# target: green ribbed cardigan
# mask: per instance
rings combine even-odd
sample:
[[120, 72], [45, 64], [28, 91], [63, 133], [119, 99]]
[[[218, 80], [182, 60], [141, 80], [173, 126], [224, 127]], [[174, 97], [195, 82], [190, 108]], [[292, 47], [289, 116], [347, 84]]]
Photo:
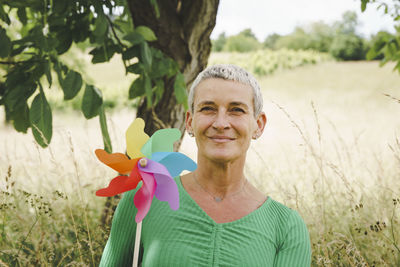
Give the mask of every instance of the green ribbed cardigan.
[[[159, 266], [183, 267], [200, 266], [208, 267], [213, 266], [280, 266], [284, 267], [297, 266], [310, 266], [311, 260], [311, 252], [309, 234], [305, 224], [297, 212], [269, 198], [258, 209], [238, 220], [226, 223], [216, 223], [203, 211], [184, 189], [178, 176], [175, 180], [178, 186], [180, 197], [180, 208], [176, 211], [171, 210], [166, 202], [162, 202], [154, 198], [149, 212], [142, 222], [141, 248], [142, 266], [146, 267]], [[115, 212], [110, 235], [101, 259], [100, 266], [132, 266], [136, 227], [134, 219], [137, 211], [133, 203], [133, 196], [137, 189], [125, 193], [122, 198]]]

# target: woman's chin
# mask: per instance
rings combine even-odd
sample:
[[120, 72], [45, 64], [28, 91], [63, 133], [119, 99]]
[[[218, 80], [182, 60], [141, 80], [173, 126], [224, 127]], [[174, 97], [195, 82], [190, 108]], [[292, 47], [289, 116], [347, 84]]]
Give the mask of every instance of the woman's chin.
[[240, 157], [239, 155], [235, 155], [234, 153], [224, 152], [217, 152], [219, 153], [214, 153], [207, 155], [207, 159], [213, 162], [222, 164], [225, 163], [233, 162], [234, 161]]

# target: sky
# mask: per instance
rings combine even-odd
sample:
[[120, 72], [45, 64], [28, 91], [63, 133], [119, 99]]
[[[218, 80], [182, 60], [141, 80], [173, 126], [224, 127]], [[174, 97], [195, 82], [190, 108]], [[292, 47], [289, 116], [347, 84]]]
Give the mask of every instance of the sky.
[[216, 25], [210, 38], [215, 39], [220, 33], [224, 32], [228, 35], [234, 35], [247, 28], [251, 28], [259, 40], [263, 41], [268, 34], [277, 33], [283, 35], [291, 33], [296, 26], [306, 25], [312, 22], [323, 21], [329, 24], [341, 19], [342, 15], [345, 11], [356, 11], [360, 24], [357, 31], [365, 38], [383, 29], [394, 33], [393, 20], [389, 15], [383, 15], [383, 11], [376, 9], [377, 5], [375, 4], [368, 5], [367, 10], [362, 13], [360, 6], [361, 0], [220, 0], [217, 16]]

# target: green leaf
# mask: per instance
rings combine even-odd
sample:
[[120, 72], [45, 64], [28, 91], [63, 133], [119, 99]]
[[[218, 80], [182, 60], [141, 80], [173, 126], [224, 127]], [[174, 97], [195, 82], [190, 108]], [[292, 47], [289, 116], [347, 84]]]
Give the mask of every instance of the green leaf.
[[117, 45], [112, 45], [114, 44], [110, 45], [98, 47], [97, 47], [90, 51], [89, 54], [93, 55], [92, 62], [92, 63], [97, 64], [95, 63], [100, 63], [109, 61], [111, 59], [115, 52], [118, 52], [119, 48]]
[[15, 74], [8, 77], [6, 81], [6, 90], [5, 94], [3, 98], [4, 100], [4, 104], [6, 105], [10, 112], [14, 112], [19, 110], [21, 103], [25, 102], [32, 95], [33, 95], [36, 90], [37, 86], [35, 83], [31, 83], [29, 80], [24, 83], [16, 84], [12, 80], [16, 78], [25, 78], [17, 74]]
[[76, 43], [85, 42], [88, 36], [90, 38], [92, 31], [91, 29], [92, 19], [93, 14], [89, 13], [84, 13], [85, 15], [78, 16], [76, 17], [76, 21], [72, 26], [72, 33], [73, 41]]
[[129, 42], [132, 46], [135, 45], [143, 43], [145, 41], [143, 36], [140, 34], [136, 32], [131, 32], [129, 33], [123, 37], [123, 39]]
[[61, 14], [65, 16], [67, 13], [68, 1], [63, 1], [55, 0], [57, 1], [53, 1], [53, 3], [52, 8], [54, 13], [58, 13], [56, 14], [59, 15]]
[[100, 90], [95, 87], [91, 85], [86, 85], [85, 91], [83, 96], [81, 108], [84, 115], [86, 119], [89, 119], [94, 117], [98, 115], [99, 114], [99, 110], [103, 102], [102, 98], [102, 94]]
[[51, 140], [52, 134], [52, 114], [51, 109], [47, 101], [43, 91], [41, 90], [39, 94], [35, 96], [29, 111], [29, 117], [34, 137], [38, 144], [44, 148], [47, 147]]
[[29, 110], [29, 108], [26, 102], [24, 102], [21, 106], [20, 104], [19, 110], [14, 112], [14, 113], [12, 116], [13, 124], [15, 129], [19, 132], [21, 132], [26, 133], [28, 128], [30, 127]]
[[58, 80], [59, 83], [62, 88], [63, 76], [63, 72], [64, 74], [63, 70], [62, 63], [61, 63], [57, 60], [55, 60], [53, 66], [54, 69], [57, 74]]
[[52, 80], [51, 69], [51, 63], [52, 62], [48, 61], [45, 64], [45, 73], [47, 80], [49, 84], [49, 88], [52, 84]]
[[0, 5], [0, 20], [4, 21], [7, 25], [10, 25], [11, 22], [9, 17], [7, 13], [4, 11], [3, 6], [4, 5]]
[[144, 81], [143, 76], [140, 76], [136, 79], [135, 79], [129, 89], [129, 99], [133, 99], [140, 96], [144, 95], [145, 91], [144, 85]]
[[112, 146], [111, 141], [108, 130], [106, 117], [104, 109], [104, 105], [101, 105], [100, 109], [99, 110], [99, 118], [101, 129], [104, 146], [104, 150], [109, 153], [112, 153]]
[[43, 60], [45, 59], [38, 57], [34, 58], [31, 59], [35, 60], [36, 59], [38, 61], [33, 67], [30, 71], [31, 77], [33, 81], [39, 81], [41, 77], [45, 74], [46, 62], [48, 62]]
[[28, 19], [26, 16], [26, 11], [25, 7], [21, 7], [19, 8], [18, 9], [17, 14], [19, 19], [24, 26], [27, 23]]
[[72, 44], [72, 33], [69, 27], [63, 27], [63, 30], [57, 31], [56, 39], [58, 40], [58, 44], [56, 48], [58, 54], [62, 54], [69, 50]]
[[364, 12], [366, 10], [367, 4], [369, 0], [362, 0], [361, 7], [361, 11]]
[[369, 60], [373, 60], [377, 55], [377, 54], [374, 48], [370, 48], [367, 53], [366, 55], [366, 59]]
[[9, 56], [11, 51], [11, 41], [7, 35], [5, 29], [1, 28], [0, 29], [0, 58], [5, 58]]
[[114, 21], [113, 19], [113, 24], [117, 30], [118, 29], [120, 32], [124, 33], [128, 33], [126, 32], [132, 31], [132, 25], [131, 21], [122, 19], [121, 17], [117, 17]]
[[67, 74], [65, 78], [61, 83], [62, 89], [64, 93], [64, 100], [69, 100], [73, 98], [77, 95], [80, 90], [82, 86], [82, 79], [81, 75], [77, 72], [70, 70]]
[[48, 37], [44, 37], [42, 41], [45, 46], [45, 47], [41, 48], [46, 52], [50, 52], [58, 47], [59, 47], [59, 41], [54, 37], [50, 35], [46, 36]]
[[17, 13], [18, 17], [23, 25], [27, 24], [27, 16], [25, 7], [20, 7], [19, 9], [18, 7]]
[[187, 98], [186, 84], [184, 79], [184, 75], [180, 72], [176, 75], [176, 78], [174, 84], [174, 91], [177, 102], [184, 105], [186, 111], [188, 109]]
[[161, 79], [157, 79], [155, 82], [155, 87], [154, 85], [153, 91], [155, 95], [155, 105], [160, 101], [163, 95], [164, 91], [164, 81]]
[[104, 37], [105, 33], [106, 34], [108, 27], [108, 23], [106, 18], [104, 17], [106, 16], [98, 16], [95, 21], [95, 26], [94, 24], [95, 30], [94, 28], [93, 34], [97, 37]]
[[147, 106], [149, 109], [152, 105], [152, 91], [151, 80], [149, 76], [145, 74], [144, 75], [144, 84], [145, 92], [147, 100]]
[[122, 58], [123, 60], [127, 60], [131, 59], [135, 57], [139, 57], [140, 55], [140, 46], [136, 45], [129, 48], [122, 53]]
[[150, 48], [147, 43], [148, 42], [144, 42], [140, 44], [140, 51], [141, 49], [140, 57], [140, 61], [143, 62], [144, 65], [147, 70], [148, 70], [151, 68], [152, 62], [152, 56]]
[[[153, 62], [151, 69], [150, 75], [152, 79], [155, 79], [160, 78], [168, 74], [171, 68], [170, 60], [165, 58], [161, 58], [163, 59]], [[153, 59], [154, 61], [154, 58]]]
[[129, 66], [128, 66], [126, 70], [131, 73], [140, 74], [142, 74], [144, 72], [144, 68], [143, 64], [142, 64], [138, 62], [138, 63], [133, 64]]
[[153, 6], [154, 10], [156, 14], [156, 18], [159, 18], [160, 16], [159, 6], [158, 5], [157, 0], [150, 0], [150, 2]]
[[135, 32], [138, 33], [143, 36], [143, 38], [147, 41], [153, 41], [157, 40], [157, 38], [153, 31], [148, 27], [144, 26], [139, 26], [135, 28]]

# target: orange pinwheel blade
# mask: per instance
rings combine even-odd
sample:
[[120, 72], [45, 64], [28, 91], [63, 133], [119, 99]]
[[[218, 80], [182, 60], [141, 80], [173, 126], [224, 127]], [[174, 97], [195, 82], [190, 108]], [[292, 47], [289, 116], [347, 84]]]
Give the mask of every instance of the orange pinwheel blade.
[[110, 154], [105, 151], [105, 150], [101, 149], [97, 149], [96, 148], [95, 153], [99, 160], [105, 164], [118, 172], [122, 174], [129, 174], [137, 163], [138, 159], [129, 159], [125, 154], [119, 153], [114, 153]]

